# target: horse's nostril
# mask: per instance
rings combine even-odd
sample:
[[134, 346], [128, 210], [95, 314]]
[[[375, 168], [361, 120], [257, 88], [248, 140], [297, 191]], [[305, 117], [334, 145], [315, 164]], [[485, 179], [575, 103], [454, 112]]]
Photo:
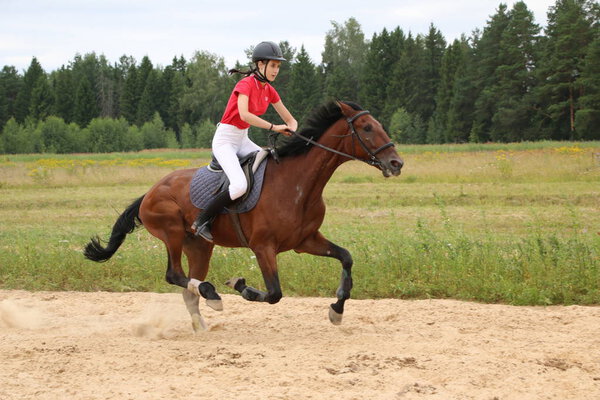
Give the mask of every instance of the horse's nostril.
[[391, 163], [392, 167], [399, 170], [403, 167], [403, 161], [401, 160], [392, 160]]

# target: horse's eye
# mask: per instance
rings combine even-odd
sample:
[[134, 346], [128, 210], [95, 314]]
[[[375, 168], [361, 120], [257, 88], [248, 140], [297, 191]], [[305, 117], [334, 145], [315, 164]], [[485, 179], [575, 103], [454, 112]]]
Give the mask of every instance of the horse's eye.
[[364, 128], [364, 131], [367, 132], [371, 132], [372, 128], [372, 125], [371, 124], [367, 124]]

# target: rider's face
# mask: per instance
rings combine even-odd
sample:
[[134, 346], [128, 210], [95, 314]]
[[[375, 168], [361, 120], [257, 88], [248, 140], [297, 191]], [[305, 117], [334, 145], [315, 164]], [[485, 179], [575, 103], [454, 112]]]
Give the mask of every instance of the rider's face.
[[[268, 64], [266, 61], [259, 61], [258, 63], [259, 69], [265, 76], [270, 82], [274, 81], [278, 74], [280, 69], [281, 61], [277, 60], [268, 60]], [[265, 65], [267, 65], [266, 72], [265, 69]]]

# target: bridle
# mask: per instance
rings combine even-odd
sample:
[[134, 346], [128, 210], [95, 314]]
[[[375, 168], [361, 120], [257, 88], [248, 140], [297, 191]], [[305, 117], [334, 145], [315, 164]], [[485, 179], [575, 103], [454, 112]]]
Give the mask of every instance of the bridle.
[[[354, 160], [361, 161], [373, 166], [381, 168], [383, 163], [375, 156], [380, 152], [390, 147], [394, 147], [394, 143], [390, 141], [389, 143], [385, 144], [373, 151], [368, 148], [361, 137], [357, 132], [354, 126], [354, 122], [360, 117], [364, 115], [370, 114], [370, 112], [366, 110], [359, 112], [350, 118], [346, 118], [351, 134], [339, 136], [340, 137], [351, 136], [353, 144], [353, 154], [348, 154], [323, 145], [310, 138], [301, 135], [295, 131], [291, 131], [295, 136], [300, 138], [308, 143], [325, 150]], [[369, 159], [357, 158], [354, 152], [355, 145], [355, 140], [358, 140], [360, 145], [370, 157]]]

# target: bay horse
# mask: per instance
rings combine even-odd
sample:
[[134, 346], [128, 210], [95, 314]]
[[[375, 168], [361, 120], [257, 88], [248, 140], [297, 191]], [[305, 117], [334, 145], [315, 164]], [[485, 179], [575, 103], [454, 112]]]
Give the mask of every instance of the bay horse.
[[[244, 278], [235, 278], [226, 282], [247, 300], [275, 304], [282, 298], [276, 255], [292, 249], [296, 252], [335, 258], [342, 263], [341, 281], [336, 293], [338, 301], [330, 305], [329, 318], [334, 325], [341, 324], [345, 302], [350, 296], [353, 283], [351, 273], [353, 262], [350, 252], [326, 239], [319, 230], [324, 219], [326, 208], [323, 198], [324, 188], [336, 169], [347, 160], [360, 160], [380, 169], [385, 177], [400, 175], [403, 162], [383, 127], [369, 112], [352, 102], [332, 101], [320, 106], [308, 118], [303, 129], [292, 136], [277, 150], [279, 161], [269, 158], [264, 177], [262, 193], [255, 208], [238, 216], [248, 247], [254, 252], [264, 279], [266, 292], [247, 286]], [[183, 288], [183, 297], [191, 316], [194, 332], [207, 327], [199, 312], [199, 296], [205, 297], [208, 306], [216, 310], [222, 310], [221, 299], [212, 283], [205, 282], [214, 245], [229, 247], [242, 247], [243, 238], [236, 234], [232, 220], [225, 214], [219, 215], [212, 224], [213, 244], [195, 235], [190, 228], [200, 210], [193, 205], [190, 198], [190, 183], [197, 169], [176, 170], [160, 180], [144, 195], [132, 203], [117, 219], [106, 247], [102, 245], [98, 237], [92, 238], [83, 252], [88, 259], [99, 262], [108, 260], [117, 250], [128, 234], [141, 224], [153, 235], [165, 243], [168, 255], [166, 281]], [[189, 273], [187, 277], [182, 267], [182, 251], [187, 256]]]

